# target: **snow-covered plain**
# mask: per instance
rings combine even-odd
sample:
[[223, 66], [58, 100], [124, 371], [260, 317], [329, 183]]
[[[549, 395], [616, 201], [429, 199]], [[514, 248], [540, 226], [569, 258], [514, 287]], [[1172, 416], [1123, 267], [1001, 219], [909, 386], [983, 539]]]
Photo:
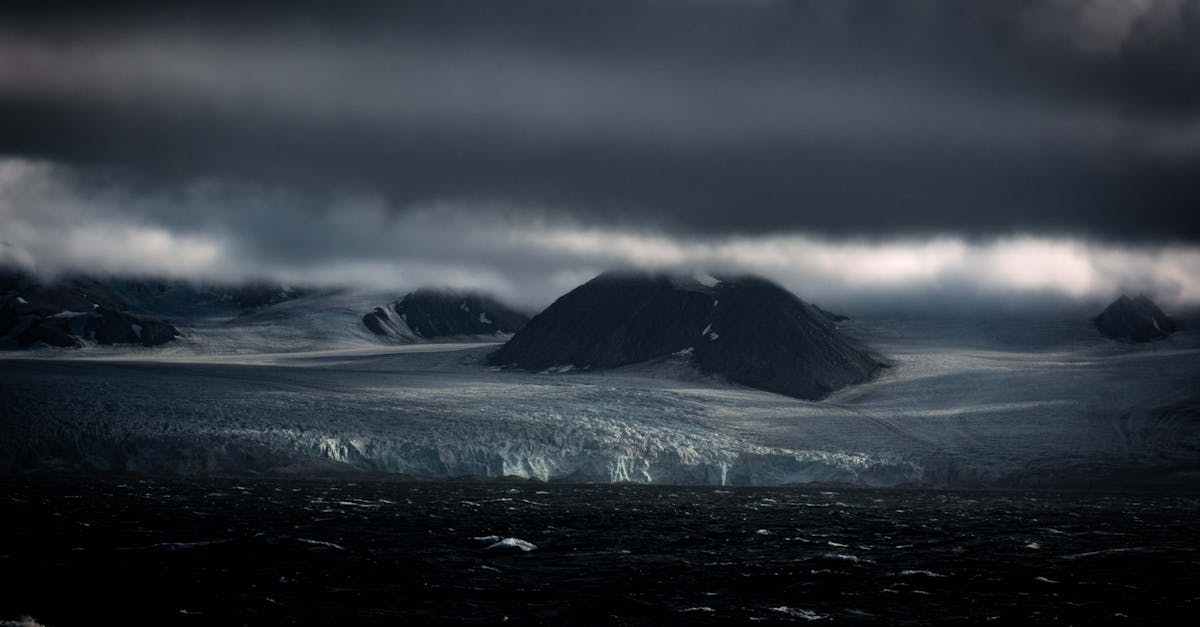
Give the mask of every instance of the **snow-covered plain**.
[[508, 475], [553, 480], [769, 485], [796, 482], [973, 487], [1194, 487], [1200, 473], [1200, 333], [1185, 330], [1162, 342], [1131, 346], [1102, 339], [1083, 316], [939, 319], [867, 318], [846, 323], [845, 330], [894, 362], [876, 381], [844, 389], [822, 402], [807, 402], [737, 386], [693, 372], [685, 355], [607, 372], [515, 372], [488, 368], [482, 361], [497, 343], [385, 345], [354, 324], [366, 301], [325, 300], [283, 303], [239, 322], [192, 323], [184, 341], [152, 349], [41, 351], [0, 359], [0, 470], [118, 470], [183, 473], [277, 472], [315, 474], [365, 471], [439, 477]]

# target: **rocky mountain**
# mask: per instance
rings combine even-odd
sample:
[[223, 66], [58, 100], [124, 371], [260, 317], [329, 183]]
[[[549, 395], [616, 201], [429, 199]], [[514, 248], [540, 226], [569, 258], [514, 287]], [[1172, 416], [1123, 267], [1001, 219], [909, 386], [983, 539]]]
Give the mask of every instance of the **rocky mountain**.
[[121, 344], [159, 345], [173, 340], [181, 334], [169, 319], [185, 326], [201, 321], [234, 320], [307, 295], [312, 291], [259, 281], [237, 285], [221, 285], [149, 278], [123, 278], [75, 274], [47, 280], [16, 268], [0, 268], [0, 349], [24, 348], [41, 344], [59, 347], [81, 347], [88, 343], [104, 345]]
[[379, 307], [363, 316], [363, 324], [375, 334], [407, 341], [424, 338], [463, 336], [494, 335], [498, 333], [514, 333], [526, 324], [529, 317], [483, 294], [450, 290], [421, 289], [408, 294], [398, 301], [386, 307]]
[[676, 353], [688, 355], [702, 372], [718, 374], [741, 384], [803, 399], [819, 399], [840, 388], [867, 380], [886, 363], [841, 333], [837, 328], [837, 317], [806, 303], [776, 284], [758, 277], [738, 277], [703, 283], [691, 277], [607, 272], [561, 297], [488, 358], [491, 364], [529, 369], [563, 368], [602, 369], [641, 362]]
[[159, 345], [174, 340], [180, 333], [171, 323], [157, 317], [138, 312], [131, 302], [120, 291], [101, 281], [86, 277], [69, 277], [50, 282], [43, 282], [29, 275], [14, 271], [4, 271], [0, 276], [0, 349], [24, 348], [41, 344], [58, 347], [80, 347], [88, 340], [102, 345], [121, 344]]
[[1127, 342], [1146, 342], [1163, 339], [1177, 330], [1178, 326], [1176, 322], [1165, 314], [1154, 302], [1144, 295], [1140, 295], [1132, 299], [1125, 294], [1112, 303], [1099, 315], [1093, 319], [1093, 323], [1102, 334], [1112, 339]]

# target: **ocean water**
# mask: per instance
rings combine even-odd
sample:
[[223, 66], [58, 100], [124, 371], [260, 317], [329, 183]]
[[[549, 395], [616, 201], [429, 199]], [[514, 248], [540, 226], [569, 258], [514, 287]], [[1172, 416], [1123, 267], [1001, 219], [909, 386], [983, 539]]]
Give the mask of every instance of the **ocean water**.
[[295, 624], [536, 623], [632, 624], [816, 622], [834, 624], [1188, 624], [1200, 601], [1200, 496], [1002, 491], [961, 491], [573, 484], [514, 481], [408, 482], [383, 479], [230, 478], [118, 475], [2, 476], [0, 564], [8, 579], [0, 596], [0, 622], [27, 615], [44, 625], [146, 624], [243, 625]]

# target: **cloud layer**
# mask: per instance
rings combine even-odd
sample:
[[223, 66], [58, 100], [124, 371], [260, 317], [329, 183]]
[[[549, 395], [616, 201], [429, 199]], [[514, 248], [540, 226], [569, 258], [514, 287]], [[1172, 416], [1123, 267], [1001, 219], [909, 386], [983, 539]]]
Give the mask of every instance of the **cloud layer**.
[[290, 283], [404, 290], [430, 284], [487, 289], [517, 304], [538, 308], [600, 271], [615, 267], [757, 273], [776, 279], [803, 296], [823, 303], [896, 302], [933, 298], [936, 302], [999, 301], [1025, 298], [1099, 302], [1124, 291], [1146, 292], [1171, 305], [1200, 305], [1200, 245], [1153, 246], [1100, 243], [1079, 238], [1021, 235], [974, 239], [952, 236], [877, 239], [824, 237], [798, 232], [745, 235], [680, 235], [661, 230], [589, 225], [571, 220], [554, 211], [438, 204], [395, 210], [378, 196], [343, 196], [319, 206], [288, 191], [207, 181], [153, 193], [118, 185], [102, 185], [55, 165], [11, 159], [0, 161], [0, 218], [5, 226], [0, 263], [14, 263], [45, 273], [84, 271], [216, 281], [272, 279]]
[[212, 8], [133, 2], [108, 6], [31, 3], [0, 8], [0, 260], [50, 273], [82, 270], [228, 281], [269, 278], [304, 284], [355, 285], [401, 289], [430, 283], [489, 288], [521, 304], [540, 306], [594, 273], [615, 266], [760, 272], [816, 300], [1014, 298], [1105, 299], [1121, 291], [1146, 291], [1171, 304], [1200, 302], [1200, 0], [834, 1], [554, 0], [366, 2], [271, 2]]

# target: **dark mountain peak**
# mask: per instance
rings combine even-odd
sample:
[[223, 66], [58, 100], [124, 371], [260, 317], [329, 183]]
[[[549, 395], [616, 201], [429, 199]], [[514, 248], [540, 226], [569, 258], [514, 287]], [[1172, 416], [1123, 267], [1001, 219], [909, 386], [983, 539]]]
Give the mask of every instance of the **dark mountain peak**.
[[1142, 293], [1139, 293], [1138, 296], [1133, 299], [1133, 302], [1136, 306], [1144, 308], [1150, 308], [1156, 311], [1159, 310], [1157, 306], [1149, 297]]
[[568, 366], [581, 369], [610, 368], [649, 360], [689, 349], [697, 368], [742, 384], [805, 399], [818, 399], [841, 387], [868, 379], [883, 364], [836, 330], [833, 317], [772, 282], [756, 276], [702, 277], [704, 281], [685, 275], [620, 272], [606, 272], [566, 294], [539, 315], [489, 358], [493, 364], [535, 369]]
[[1165, 338], [1177, 330], [1178, 324], [1168, 316], [1146, 295], [1140, 293], [1135, 299], [1123, 294], [1113, 302], [1099, 315], [1093, 319], [1093, 323], [1102, 334], [1112, 339], [1127, 342], [1146, 342]]
[[538, 369], [566, 365], [582, 368], [607, 368], [636, 363], [683, 349], [696, 339], [710, 314], [714, 301], [712, 293], [701, 284], [675, 275], [620, 271], [602, 274], [566, 294], [537, 316], [491, 358], [492, 363]]
[[378, 307], [363, 317], [364, 324], [375, 334], [409, 340], [419, 338], [479, 335], [493, 335], [499, 333], [512, 333], [523, 327], [528, 320], [527, 316], [505, 305], [488, 295], [477, 292], [444, 288], [426, 288], [413, 291], [386, 308]]

